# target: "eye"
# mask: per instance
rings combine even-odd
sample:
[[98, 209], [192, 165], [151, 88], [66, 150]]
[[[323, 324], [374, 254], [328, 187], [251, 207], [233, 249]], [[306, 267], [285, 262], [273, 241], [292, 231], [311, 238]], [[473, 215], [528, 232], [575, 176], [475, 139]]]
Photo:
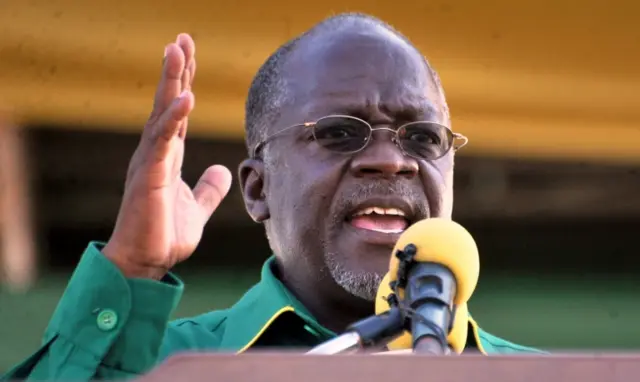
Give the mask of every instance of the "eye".
[[315, 129], [315, 136], [319, 145], [333, 151], [340, 152], [353, 152], [363, 148], [369, 137], [371, 130], [367, 124], [356, 119], [341, 117], [327, 117], [317, 122]]
[[357, 135], [352, 126], [344, 125], [334, 125], [324, 131], [324, 137], [330, 139], [340, 139], [349, 138], [353, 137]]
[[431, 144], [436, 145], [441, 145], [441, 140], [439, 136], [435, 134], [431, 131], [426, 129], [411, 129], [406, 131], [402, 138], [411, 141], [415, 143], [427, 145]]
[[316, 126], [315, 133], [317, 139], [335, 140], [339, 140], [356, 138], [361, 139], [367, 135], [368, 127], [356, 120], [352, 120], [344, 118], [336, 117], [334, 118], [328, 118], [319, 122]]

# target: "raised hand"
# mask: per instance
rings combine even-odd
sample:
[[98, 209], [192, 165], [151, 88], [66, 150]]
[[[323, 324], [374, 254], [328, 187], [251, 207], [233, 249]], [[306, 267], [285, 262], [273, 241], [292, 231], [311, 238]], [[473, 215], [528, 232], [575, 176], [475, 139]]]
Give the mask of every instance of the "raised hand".
[[111, 237], [103, 250], [104, 255], [117, 265], [126, 277], [161, 279], [176, 263], [186, 259], [193, 253], [201, 238], [204, 226], [214, 211], [229, 191], [231, 183], [231, 173], [227, 168], [217, 165], [209, 167], [201, 177], [193, 190], [180, 178], [184, 155], [184, 140], [187, 130], [188, 116], [194, 107], [195, 100], [191, 88], [196, 69], [195, 44], [188, 34], [180, 34], [175, 42], [166, 46], [162, 76], [157, 89], [152, 112], [141, 136], [139, 144], [131, 160], [126, 178], [125, 189], [116, 224]]

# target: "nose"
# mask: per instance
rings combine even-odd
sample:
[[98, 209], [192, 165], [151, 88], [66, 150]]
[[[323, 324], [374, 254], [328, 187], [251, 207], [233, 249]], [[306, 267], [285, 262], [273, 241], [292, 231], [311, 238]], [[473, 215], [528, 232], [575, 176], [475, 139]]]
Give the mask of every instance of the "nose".
[[355, 177], [378, 177], [385, 178], [402, 177], [411, 178], [417, 175], [419, 168], [417, 160], [404, 154], [400, 148], [393, 141], [394, 135], [389, 131], [375, 131], [369, 143], [365, 149], [355, 155], [351, 163], [351, 170]]

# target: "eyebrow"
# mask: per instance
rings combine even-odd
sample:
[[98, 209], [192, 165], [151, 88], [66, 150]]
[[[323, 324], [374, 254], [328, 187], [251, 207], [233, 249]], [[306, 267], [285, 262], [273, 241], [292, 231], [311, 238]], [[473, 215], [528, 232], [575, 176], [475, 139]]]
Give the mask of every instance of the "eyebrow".
[[[381, 106], [382, 111], [388, 114], [394, 119], [410, 121], [417, 120], [432, 120], [436, 121], [441, 119], [444, 117], [443, 113], [430, 102], [428, 101], [424, 101], [417, 105], [402, 107], [389, 107], [385, 105]], [[371, 113], [366, 110], [372, 106], [361, 103], [338, 104], [329, 108], [334, 112], [354, 116], [366, 120], [370, 119]]]
[[437, 120], [442, 117], [442, 113], [429, 101], [425, 99], [418, 107], [410, 106], [400, 110], [392, 111], [393, 115], [402, 119], [413, 120], [421, 119], [424, 120]]

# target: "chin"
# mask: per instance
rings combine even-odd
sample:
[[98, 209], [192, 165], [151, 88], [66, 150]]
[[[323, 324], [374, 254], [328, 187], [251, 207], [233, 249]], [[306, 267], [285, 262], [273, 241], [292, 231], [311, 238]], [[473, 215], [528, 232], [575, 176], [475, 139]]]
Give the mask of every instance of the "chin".
[[375, 301], [377, 290], [381, 281], [385, 274], [379, 270], [369, 269], [357, 267], [352, 264], [346, 259], [335, 252], [327, 252], [325, 256], [325, 261], [328, 271], [335, 283], [343, 289], [349, 294], [363, 300], [372, 302]]

